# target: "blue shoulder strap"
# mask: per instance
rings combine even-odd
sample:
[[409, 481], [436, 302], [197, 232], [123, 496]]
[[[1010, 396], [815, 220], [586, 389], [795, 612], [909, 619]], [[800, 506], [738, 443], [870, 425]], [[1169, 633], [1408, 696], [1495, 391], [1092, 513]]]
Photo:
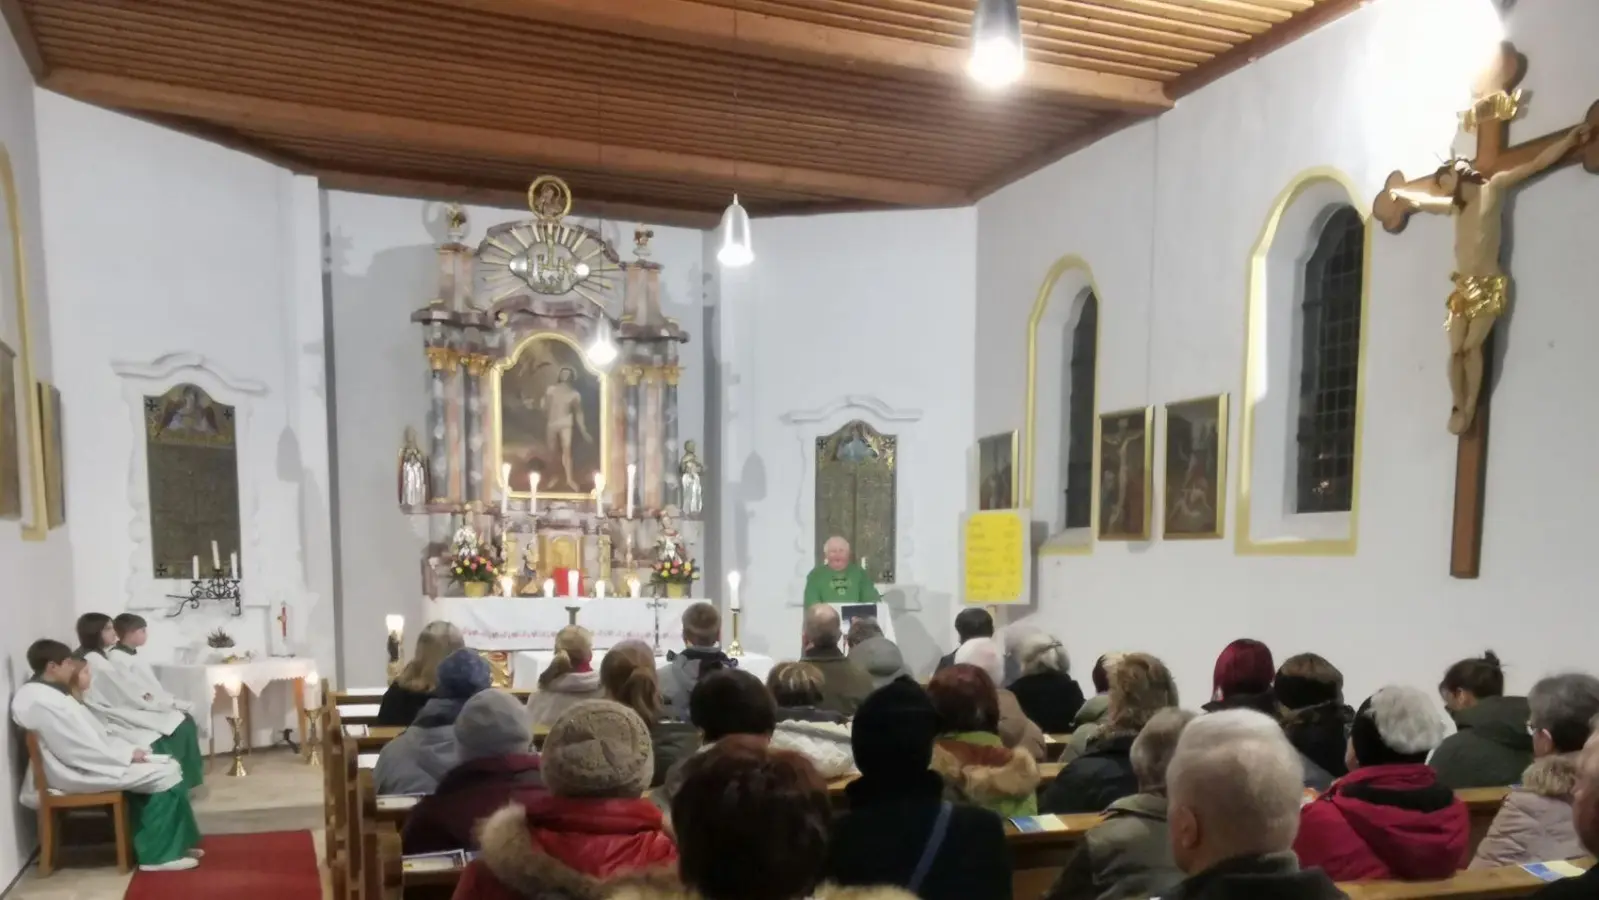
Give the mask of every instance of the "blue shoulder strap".
[[929, 872], [946, 835], [954, 804], [946, 801], [941, 804], [939, 813], [915, 870], [907, 886], [910, 893], [918, 893], [921, 885]]

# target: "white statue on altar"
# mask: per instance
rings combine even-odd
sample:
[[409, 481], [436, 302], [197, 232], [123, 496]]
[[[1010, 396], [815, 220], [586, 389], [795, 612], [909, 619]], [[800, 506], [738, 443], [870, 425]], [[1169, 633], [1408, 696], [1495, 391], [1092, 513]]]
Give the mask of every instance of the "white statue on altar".
[[656, 540], [655, 558], [657, 562], [685, 562], [689, 560], [688, 548], [682, 536], [675, 526], [676, 509], [668, 506], [658, 515], [659, 534]]

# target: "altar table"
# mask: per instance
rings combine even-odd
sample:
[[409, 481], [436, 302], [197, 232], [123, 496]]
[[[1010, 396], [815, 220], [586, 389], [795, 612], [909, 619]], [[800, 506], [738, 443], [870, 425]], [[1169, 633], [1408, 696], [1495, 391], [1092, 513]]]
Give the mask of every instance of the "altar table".
[[[176, 698], [191, 703], [195, 711], [195, 721], [205, 736], [214, 737], [212, 709], [220, 691], [226, 697], [226, 687], [235, 684], [240, 686], [239, 704], [242, 734], [253, 744], [251, 697], [264, 693], [273, 683], [283, 683], [290, 693], [300, 740], [304, 742], [308, 727], [304, 679], [316, 671], [316, 662], [309, 658], [266, 658], [234, 663], [193, 664], [155, 663], [152, 667], [162, 686]], [[232, 745], [224, 727], [225, 744]]]
[[[608, 648], [630, 638], [656, 646], [657, 612], [661, 647], [680, 644], [683, 612], [699, 598], [652, 600], [648, 598], [615, 597], [593, 598], [487, 596], [482, 598], [440, 597], [431, 601], [428, 608], [432, 619], [449, 621], [461, 629], [468, 648], [491, 651], [552, 650], [556, 634], [569, 623], [568, 605], [582, 606], [576, 622], [591, 632], [595, 648]], [[731, 640], [731, 622], [723, 621], [727, 640]]]
[[[513, 688], [537, 690], [537, 677], [549, 663], [553, 656], [553, 650], [518, 651], [513, 657]], [[757, 654], [746, 653], [737, 658], [738, 668], [755, 676], [764, 682], [776, 662], [771, 657]], [[594, 664], [597, 668], [604, 651], [596, 647]], [[670, 644], [676, 652], [681, 652], [682, 643], [679, 637]], [[657, 669], [671, 664], [662, 656], [657, 656]]]

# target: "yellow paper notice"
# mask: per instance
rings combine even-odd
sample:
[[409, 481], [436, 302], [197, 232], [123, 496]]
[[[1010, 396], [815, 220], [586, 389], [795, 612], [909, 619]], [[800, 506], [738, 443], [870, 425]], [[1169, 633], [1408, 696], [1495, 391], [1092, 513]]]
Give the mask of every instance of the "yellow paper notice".
[[971, 514], [965, 523], [964, 545], [965, 601], [970, 604], [1026, 602], [1027, 528], [1020, 510], [996, 510]]

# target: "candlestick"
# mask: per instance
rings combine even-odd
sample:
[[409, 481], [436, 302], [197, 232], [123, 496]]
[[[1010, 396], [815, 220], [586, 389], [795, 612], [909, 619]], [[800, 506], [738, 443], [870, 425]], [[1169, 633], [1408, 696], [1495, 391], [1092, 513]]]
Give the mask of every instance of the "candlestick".
[[602, 472], [596, 472], [594, 479], [594, 497], [595, 501], [596, 515], [603, 516], [604, 512], [603, 505], [603, 494], [605, 482], [604, 476]]
[[238, 577], [238, 555], [236, 551], [230, 554], [230, 574], [232, 578], [237, 579]]
[[192, 565], [193, 569], [192, 576], [193, 580], [197, 581], [200, 579], [199, 560], [198, 554], [192, 557]]
[[213, 571], [221, 571], [219, 548], [218, 542], [214, 540], [210, 542], [213, 561]]
[[628, 584], [630, 595], [633, 599], [638, 599], [641, 595], [641, 585], [638, 577], [629, 577]]
[[732, 657], [741, 657], [743, 653], [739, 636], [740, 630], [740, 618], [741, 614], [738, 608], [734, 607], [732, 610], [732, 639], [728, 645], [727, 650], [728, 655]]
[[634, 507], [634, 500], [635, 480], [637, 468], [636, 464], [629, 463], [626, 468], [627, 473], [626, 496], [626, 504], [625, 517], [630, 520], [633, 517]]
[[534, 470], [529, 476], [530, 506], [529, 508], [530, 514], [536, 514], [537, 502], [537, 492], [541, 474]]
[[575, 597], [578, 595], [579, 573], [575, 570], [568, 570], [567, 579], [568, 597]]
[[736, 612], [740, 610], [739, 591], [741, 580], [740, 573], [735, 570], [729, 572], [727, 579], [730, 591], [730, 610]]

